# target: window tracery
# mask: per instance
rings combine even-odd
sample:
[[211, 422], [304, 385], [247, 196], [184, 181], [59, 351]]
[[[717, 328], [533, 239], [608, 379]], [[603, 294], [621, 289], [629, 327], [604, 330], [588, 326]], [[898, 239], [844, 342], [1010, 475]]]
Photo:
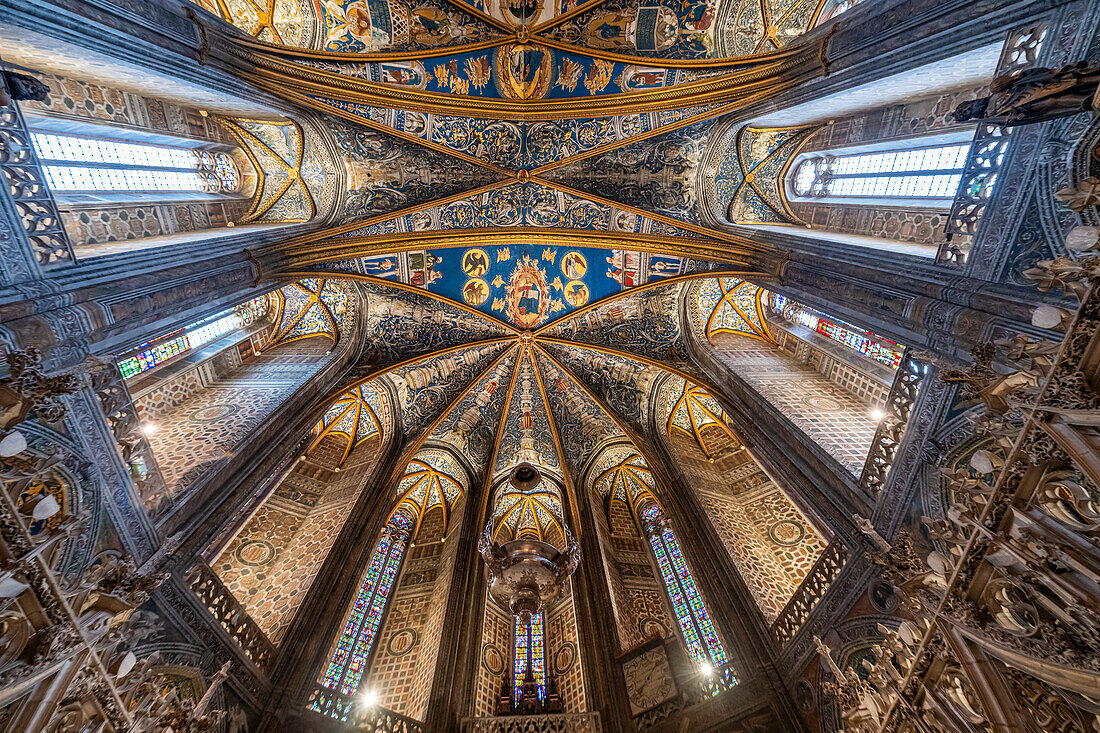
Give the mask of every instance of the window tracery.
[[865, 331], [826, 314], [807, 307], [778, 294], [773, 294], [773, 307], [776, 312], [788, 320], [801, 325], [867, 358], [896, 370], [900, 364], [903, 353], [903, 347], [896, 343], [869, 331]]
[[592, 486], [604, 501], [605, 511], [609, 513], [612, 502], [618, 501], [629, 507], [636, 517], [650, 546], [683, 638], [692, 657], [698, 664], [709, 664], [718, 669], [729, 664], [728, 656], [712, 622], [710, 614], [688, 567], [677, 539], [657, 500], [653, 476], [644, 458], [626, 445], [607, 449], [594, 466], [598, 472]]
[[396, 512], [387, 523], [372, 556], [364, 578], [321, 680], [322, 685], [343, 695], [351, 695], [357, 692], [366, 668], [367, 662], [405, 551], [413, 524], [412, 518], [403, 512]]
[[650, 544], [689, 652], [697, 664], [711, 664], [714, 668], [723, 667], [729, 663], [729, 659], [713, 625], [709, 613], [696, 585], [692, 574], [685, 561], [677, 539], [657, 502], [651, 502], [641, 511], [641, 517], [647, 539]]
[[236, 330], [249, 325], [265, 316], [270, 302], [268, 296], [264, 295], [250, 300], [240, 306], [220, 313], [213, 317], [160, 337], [143, 344], [117, 360], [118, 368], [124, 378], [131, 378]]
[[911, 145], [898, 149], [842, 154], [807, 154], [796, 162], [789, 180], [794, 194], [800, 197], [850, 199], [856, 198], [889, 200], [910, 199], [950, 199], [954, 197], [962, 178], [971, 144], [967, 142], [920, 146], [918, 141], [909, 141]]
[[31, 136], [49, 185], [55, 191], [116, 192], [120, 191], [141, 192], [163, 191], [184, 192], [235, 193], [240, 189], [241, 176], [230, 156], [222, 152], [198, 151], [187, 148], [117, 141], [108, 139], [35, 132]]
[[546, 701], [545, 651], [544, 634], [544, 615], [541, 611], [531, 615], [526, 623], [519, 615], [514, 618], [514, 642], [513, 689], [514, 701], [518, 705], [528, 668], [538, 688], [539, 701]]

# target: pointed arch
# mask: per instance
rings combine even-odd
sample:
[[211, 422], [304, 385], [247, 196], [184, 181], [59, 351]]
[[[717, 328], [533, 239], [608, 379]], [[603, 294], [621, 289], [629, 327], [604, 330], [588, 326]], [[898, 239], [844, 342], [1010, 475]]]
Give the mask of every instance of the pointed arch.
[[366, 382], [345, 393], [330, 406], [315, 427], [316, 436], [308, 450], [316, 448], [327, 435], [338, 435], [345, 439], [347, 444], [338, 465], [344, 464], [353, 447], [373, 436], [378, 435], [381, 442], [392, 427], [392, 410], [386, 392], [377, 384]]

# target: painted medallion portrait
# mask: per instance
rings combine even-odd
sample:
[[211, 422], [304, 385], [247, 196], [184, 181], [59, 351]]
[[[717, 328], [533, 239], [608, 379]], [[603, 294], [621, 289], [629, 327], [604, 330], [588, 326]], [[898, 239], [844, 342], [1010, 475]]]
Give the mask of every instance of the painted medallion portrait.
[[550, 292], [544, 273], [536, 262], [525, 255], [523, 260], [519, 261], [509, 280], [507, 291], [507, 315], [519, 328], [528, 329], [538, 325], [546, 318], [550, 303]]
[[463, 299], [467, 304], [475, 307], [480, 305], [485, 302], [488, 297], [490, 291], [489, 287], [485, 281], [479, 278], [475, 278], [468, 281], [463, 288]]
[[581, 253], [574, 251], [569, 251], [562, 260], [561, 265], [562, 271], [569, 280], [579, 280], [583, 278], [587, 272], [587, 263], [584, 257]]
[[463, 271], [469, 276], [473, 278], [478, 278], [488, 270], [490, 265], [488, 257], [484, 250], [478, 249], [471, 249], [466, 252], [463, 257], [462, 262]]

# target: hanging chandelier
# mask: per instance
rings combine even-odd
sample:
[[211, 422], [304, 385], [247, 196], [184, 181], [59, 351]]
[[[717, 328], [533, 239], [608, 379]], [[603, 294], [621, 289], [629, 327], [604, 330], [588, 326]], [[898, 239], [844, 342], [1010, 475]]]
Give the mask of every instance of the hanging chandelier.
[[[499, 508], [489, 520], [479, 539], [478, 549], [489, 569], [489, 593], [495, 602], [525, 623], [552, 602], [562, 597], [566, 581], [576, 568], [579, 561], [579, 548], [575, 539], [562, 521], [559, 546], [517, 531], [515, 538], [503, 543], [497, 542], [502, 518]], [[521, 463], [513, 469], [508, 479], [510, 486], [520, 493], [534, 491], [542, 481], [542, 475], [538, 468], [528, 463]]]

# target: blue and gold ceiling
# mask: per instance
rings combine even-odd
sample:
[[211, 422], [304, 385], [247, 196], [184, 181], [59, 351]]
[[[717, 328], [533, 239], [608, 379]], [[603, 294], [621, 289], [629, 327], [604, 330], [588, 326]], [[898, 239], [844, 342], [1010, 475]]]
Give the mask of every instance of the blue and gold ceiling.
[[[752, 245], [712, 225], [715, 220], [790, 221], [780, 176], [811, 130], [730, 132], [727, 115], [822, 73], [828, 61], [822, 33], [801, 37], [816, 21], [820, 0], [422, 0], [407, 3], [385, 0], [202, 0], [204, 6], [249, 34], [228, 33], [207, 16], [201, 20], [216, 52], [246, 80], [306, 112], [301, 123], [239, 123], [235, 132], [267, 177], [256, 200], [269, 221], [309, 222], [275, 253], [255, 254], [264, 276], [299, 282], [285, 289], [280, 338], [341, 337], [353, 320], [333, 314], [323, 283], [337, 283], [360, 299], [354, 314], [364, 344], [351, 376], [330, 398], [317, 434], [337, 434], [350, 444], [375, 435], [403, 440], [402, 464], [413, 466], [404, 500], [419, 517], [437, 508], [445, 513], [474, 482], [497, 480], [520, 461], [535, 463], [563, 487], [610, 445], [626, 446], [619, 461], [645, 462], [631, 440], [651, 420], [700, 434], [726, 425], [690, 355], [691, 334], [721, 328], [769, 339], [759, 306]], [[543, 534], [548, 526], [537, 513], [557, 496], [549, 485], [545, 497], [515, 497], [516, 515]], [[661, 414], [653, 394], [671, 383], [679, 387], [679, 409]], [[699, 292], [712, 310], [700, 316]]]

